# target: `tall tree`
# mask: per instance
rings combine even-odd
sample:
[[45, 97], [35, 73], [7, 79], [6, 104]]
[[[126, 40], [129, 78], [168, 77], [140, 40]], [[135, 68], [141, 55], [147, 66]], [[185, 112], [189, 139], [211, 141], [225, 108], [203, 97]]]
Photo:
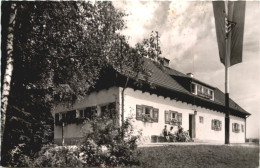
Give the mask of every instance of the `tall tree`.
[[[134, 48], [129, 46], [125, 37], [116, 32], [124, 28], [124, 13], [114, 8], [111, 2], [2, 2], [2, 16], [16, 14], [13, 23], [13, 42], [11, 46], [13, 50], [13, 70], [12, 81], [8, 84], [11, 88], [6, 113], [6, 127], [2, 126], [2, 131], [6, 130], [3, 136], [2, 155], [5, 159], [5, 163], [19, 161], [11, 151], [17, 151], [17, 147], [21, 149], [23, 154], [32, 156], [40, 147], [44, 143], [51, 139], [51, 131], [53, 124], [51, 112], [52, 107], [57, 103], [66, 102], [65, 104], [73, 105], [74, 101], [86, 95], [90, 87], [94, 86], [95, 82], [99, 77], [99, 73], [102, 68], [111, 64], [115, 67], [122, 68], [122, 65], [131, 65], [139, 71], [138, 63], [141, 63], [141, 57], [145, 55], [149, 56], [153, 50], [148, 49], [153, 42], [148, 40]], [[3, 29], [2, 36], [5, 36], [4, 32], [8, 29], [10, 24], [6, 25], [2, 20]], [[3, 55], [2, 61], [6, 61], [8, 66], [8, 53]], [[7, 10], [13, 4], [17, 7], [12, 12]], [[2, 45], [3, 51], [9, 51], [8, 48]], [[24, 166], [22, 162], [17, 166]]]
[[13, 49], [14, 33], [14, 29], [16, 14], [17, 8], [16, 10], [16, 5], [15, 3], [11, 3], [10, 5], [8, 10], [9, 18], [7, 30], [6, 47], [7, 54], [6, 57], [5, 72], [3, 80], [2, 90], [1, 101], [1, 144], [3, 144], [3, 136], [5, 128], [6, 117], [6, 113], [8, 102], [8, 97], [10, 92], [10, 88], [13, 70]]

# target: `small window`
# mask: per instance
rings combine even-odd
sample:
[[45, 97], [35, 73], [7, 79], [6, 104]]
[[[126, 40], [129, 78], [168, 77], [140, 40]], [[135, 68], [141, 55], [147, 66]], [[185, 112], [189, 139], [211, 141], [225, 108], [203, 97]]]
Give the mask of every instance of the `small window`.
[[238, 126], [241, 126], [237, 123], [232, 123], [232, 132], [239, 133], [240, 131], [240, 127]]
[[199, 122], [203, 124], [204, 122], [204, 118], [201, 116], [199, 116]]
[[219, 131], [221, 131], [222, 126], [222, 122], [219, 120], [214, 119], [213, 121], [212, 119], [212, 130]]
[[196, 94], [196, 84], [192, 83], [191, 86], [191, 92], [195, 94]]
[[198, 95], [203, 93], [203, 89], [201, 85], [197, 85], [197, 91]]
[[79, 118], [83, 118], [84, 116], [84, 109], [80, 109], [82, 110], [79, 110]]
[[144, 115], [147, 117], [148, 117], [152, 118], [153, 116], [152, 117], [153, 109], [154, 108], [147, 106], [143, 106]]
[[62, 113], [62, 117], [61, 120], [65, 121], [66, 119], [66, 113]]
[[86, 107], [84, 110], [84, 118], [86, 118], [90, 120], [92, 120], [96, 112], [96, 107], [94, 106], [92, 107]]
[[74, 123], [76, 118], [76, 110], [71, 110], [73, 111], [68, 111], [66, 115], [66, 121], [69, 125], [69, 123]]
[[56, 113], [55, 116], [55, 125], [58, 125], [59, 121], [59, 113]]
[[177, 120], [177, 112], [171, 112], [171, 120]]

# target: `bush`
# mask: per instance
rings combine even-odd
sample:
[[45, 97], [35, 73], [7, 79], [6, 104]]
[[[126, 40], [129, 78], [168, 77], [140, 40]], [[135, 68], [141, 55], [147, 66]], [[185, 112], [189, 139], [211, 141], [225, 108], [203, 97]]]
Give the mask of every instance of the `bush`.
[[137, 142], [140, 136], [141, 135], [133, 135], [134, 131], [132, 125], [130, 121], [132, 119], [127, 119], [124, 123], [122, 127], [117, 126], [111, 119], [97, 118], [90, 122], [94, 132], [86, 134], [84, 139], [83, 144], [75, 146], [52, 146], [44, 147], [37, 155], [35, 160], [27, 160], [28, 164], [24, 166], [45, 167], [84, 167], [117, 166], [123, 166], [140, 165], [138, 158], [137, 160], [138, 153], [134, 152], [137, 147]]
[[[93, 127], [93, 132], [87, 134], [82, 147], [82, 152], [87, 154], [86, 159], [89, 166], [100, 166], [104, 165], [109, 166], [122, 166], [139, 165], [139, 162], [136, 156], [134, 156], [134, 152], [137, 147], [137, 142], [140, 136], [141, 135], [134, 135], [134, 130], [130, 118], [125, 121], [121, 128], [117, 124], [109, 119], [101, 118], [103, 119], [98, 119], [91, 121], [92, 129]], [[98, 120], [103, 120], [101, 121]]]

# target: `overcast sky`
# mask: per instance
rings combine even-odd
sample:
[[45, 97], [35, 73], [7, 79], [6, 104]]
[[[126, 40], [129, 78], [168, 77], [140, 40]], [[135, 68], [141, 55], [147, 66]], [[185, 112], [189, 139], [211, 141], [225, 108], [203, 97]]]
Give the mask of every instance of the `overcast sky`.
[[[162, 56], [170, 59], [170, 67], [185, 73], [192, 72], [195, 78], [219, 88], [224, 92], [224, 65], [220, 63], [218, 52], [213, 11], [212, 2], [183, 2], [177, 0], [170, 2], [146, 2], [134, 1], [114, 2], [114, 5], [129, 14], [126, 18], [127, 24], [127, 28], [120, 33], [129, 36], [129, 41], [132, 46], [146, 37], [153, 31], [158, 31], [160, 36], [160, 44], [162, 51]], [[246, 8], [243, 57], [243, 62], [235, 65], [230, 68], [230, 97], [248, 112], [252, 114], [247, 120], [247, 137], [252, 138], [259, 137], [260, 88], [260, 64], [259, 45], [260, 13], [259, 2], [246, 2]]]

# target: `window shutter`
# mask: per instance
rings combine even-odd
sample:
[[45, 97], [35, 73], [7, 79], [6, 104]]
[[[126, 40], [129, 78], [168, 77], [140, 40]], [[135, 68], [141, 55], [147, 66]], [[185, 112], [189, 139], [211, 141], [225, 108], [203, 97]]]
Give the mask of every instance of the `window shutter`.
[[219, 130], [220, 132], [222, 129], [222, 123], [223, 122], [219, 121], [219, 127], [220, 125]]
[[238, 130], [236, 131], [240, 132], [240, 124], [236, 124], [238, 125]]
[[177, 113], [177, 118], [180, 125], [182, 125], [182, 113]]
[[136, 120], [142, 120], [142, 116], [143, 110], [142, 105], [136, 105]]
[[80, 118], [80, 110], [77, 109], [76, 112], [76, 118]]
[[235, 126], [233, 122], [232, 125], [232, 132], [235, 132], [235, 127], [234, 129]]
[[169, 124], [170, 122], [170, 118], [169, 115], [170, 117], [170, 112], [169, 111], [165, 111], [165, 124]]
[[214, 130], [214, 120], [212, 120], [212, 130]]
[[158, 122], [158, 119], [159, 115], [158, 117], [159, 113], [159, 109], [154, 108], [153, 111], [153, 118], [155, 122]]

